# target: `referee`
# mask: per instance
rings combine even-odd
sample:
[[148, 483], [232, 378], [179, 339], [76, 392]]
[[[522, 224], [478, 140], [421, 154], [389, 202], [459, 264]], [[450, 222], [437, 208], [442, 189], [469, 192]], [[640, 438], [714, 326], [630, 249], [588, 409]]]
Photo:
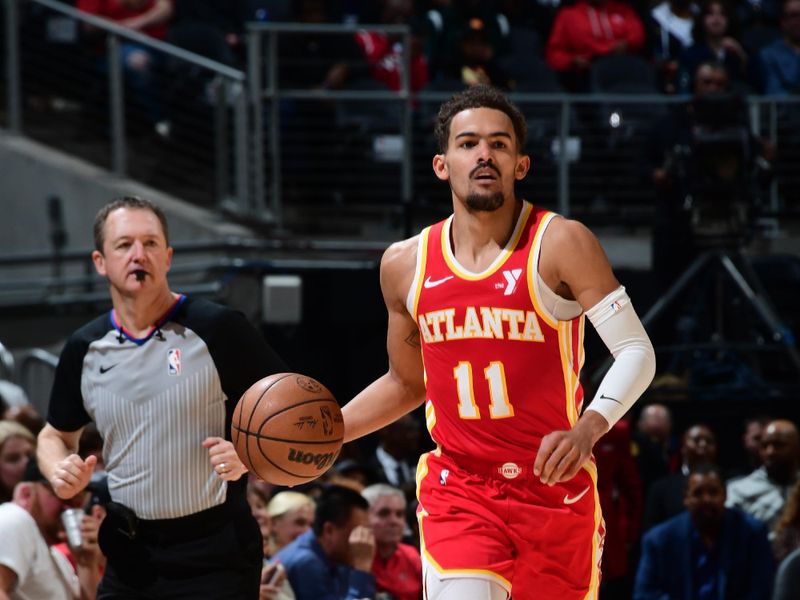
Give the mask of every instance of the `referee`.
[[235, 401], [258, 379], [287, 369], [243, 314], [207, 301], [189, 298], [170, 290], [167, 278], [172, 256], [165, 213], [149, 201], [125, 196], [104, 206], [95, 217], [93, 262], [98, 273], [108, 280], [113, 309], [72, 333], [61, 354], [52, 391], [46, 425], [39, 436], [38, 455], [41, 468], [59, 497], [69, 499], [88, 486], [97, 458], [81, 459], [76, 452], [83, 427], [93, 420], [104, 440], [103, 452], [112, 502], [100, 531], [100, 545], [109, 562], [98, 591], [98, 600], [151, 598], [222, 599], [257, 599], [262, 559], [262, 542], [259, 527], [251, 514], [245, 496], [246, 471], [228, 438]]

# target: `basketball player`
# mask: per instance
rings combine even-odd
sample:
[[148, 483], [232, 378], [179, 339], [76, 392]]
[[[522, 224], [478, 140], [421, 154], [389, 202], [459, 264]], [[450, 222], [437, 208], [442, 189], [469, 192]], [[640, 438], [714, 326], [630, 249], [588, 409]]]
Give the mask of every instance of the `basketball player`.
[[234, 404], [255, 380], [286, 368], [242, 314], [207, 301], [194, 299], [172, 292], [167, 281], [172, 255], [164, 212], [148, 201], [128, 196], [112, 202], [100, 210], [94, 222], [95, 248], [92, 257], [97, 272], [108, 280], [113, 309], [76, 331], [67, 341], [57, 367], [45, 429], [40, 434], [38, 448], [39, 463], [58, 497], [69, 499], [87, 486], [97, 460], [94, 455], [82, 460], [77, 453], [81, 430], [93, 420], [104, 440], [104, 454], [111, 500], [98, 538], [109, 563], [99, 588], [98, 599], [125, 598], [258, 599], [262, 557], [261, 533], [246, 501], [245, 470], [228, 438]]
[[[507, 98], [493, 88], [478, 85], [456, 95], [441, 107], [435, 128], [440, 151], [433, 159], [434, 174], [451, 187], [454, 214], [413, 238], [390, 246], [381, 261], [381, 286], [389, 314], [388, 333], [389, 371], [344, 406], [346, 442], [371, 433], [424, 403], [428, 427], [438, 448], [420, 459], [417, 474], [424, 593], [428, 599], [506, 599], [513, 592], [514, 600], [545, 599], [574, 600], [597, 597], [604, 529], [596, 487], [596, 468], [591, 455], [593, 445], [629, 408], [651, 381], [655, 367], [654, 350], [623, 287], [618, 283], [596, 238], [580, 223], [568, 220], [515, 197], [514, 184], [528, 174], [531, 159], [522, 153], [526, 132], [525, 118]], [[583, 359], [584, 314], [616, 358], [585, 412], [579, 374]]]

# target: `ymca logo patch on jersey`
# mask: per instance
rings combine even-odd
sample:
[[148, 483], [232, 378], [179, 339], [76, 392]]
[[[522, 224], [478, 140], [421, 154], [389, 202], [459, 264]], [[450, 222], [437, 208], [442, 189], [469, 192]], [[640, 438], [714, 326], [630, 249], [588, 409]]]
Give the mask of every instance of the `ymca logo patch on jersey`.
[[173, 376], [177, 376], [181, 374], [181, 350], [178, 348], [172, 348], [168, 350], [167, 361], [168, 371], [168, 375]]
[[506, 280], [506, 285], [504, 293], [505, 296], [510, 296], [515, 290], [522, 272], [522, 268], [517, 268], [510, 270], [504, 270], [503, 274]]

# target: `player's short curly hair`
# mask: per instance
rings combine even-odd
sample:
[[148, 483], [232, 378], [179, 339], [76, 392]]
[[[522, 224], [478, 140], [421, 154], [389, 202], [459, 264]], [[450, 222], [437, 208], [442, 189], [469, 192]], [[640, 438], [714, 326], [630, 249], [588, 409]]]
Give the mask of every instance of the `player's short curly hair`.
[[167, 245], [169, 245], [169, 234], [166, 216], [160, 207], [148, 200], [135, 196], [125, 196], [116, 198], [101, 208], [96, 215], [93, 226], [94, 244], [96, 250], [102, 253], [105, 239], [105, 234], [104, 227], [107, 219], [110, 213], [120, 208], [126, 208], [148, 210], [152, 212], [158, 219], [161, 225]]
[[455, 115], [465, 110], [477, 108], [489, 108], [498, 110], [504, 113], [511, 119], [517, 141], [517, 148], [521, 151], [525, 146], [527, 134], [527, 125], [525, 117], [520, 110], [506, 95], [496, 88], [488, 85], [477, 85], [469, 87], [455, 95], [441, 106], [436, 121], [434, 130], [440, 154], [446, 152], [449, 138], [451, 122]]

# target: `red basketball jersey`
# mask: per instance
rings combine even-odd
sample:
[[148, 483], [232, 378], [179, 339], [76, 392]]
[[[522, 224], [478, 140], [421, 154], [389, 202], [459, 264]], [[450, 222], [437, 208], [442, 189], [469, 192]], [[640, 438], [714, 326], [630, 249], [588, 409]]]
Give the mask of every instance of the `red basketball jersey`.
[[542, 310], [537, 294], [537, 267], [543, 233], [554, 214], [524, 202], [516, 227], [506, 247], [483, 273], [471, 273], [457, 263], [449, 241], [452, 217], [424, 229], [420, 236], [416, 273], [407, 304], [419, 327], [427, 390], [426, 414], [428, 428], [434, 441], [447, 452], [486, 461], [533, 461], [543, 436], [552, 431], [571, 429], [580, 414], [583, 398], [579, 375], [583, 360], [583, 315], [569, 321], [557, 321]]

